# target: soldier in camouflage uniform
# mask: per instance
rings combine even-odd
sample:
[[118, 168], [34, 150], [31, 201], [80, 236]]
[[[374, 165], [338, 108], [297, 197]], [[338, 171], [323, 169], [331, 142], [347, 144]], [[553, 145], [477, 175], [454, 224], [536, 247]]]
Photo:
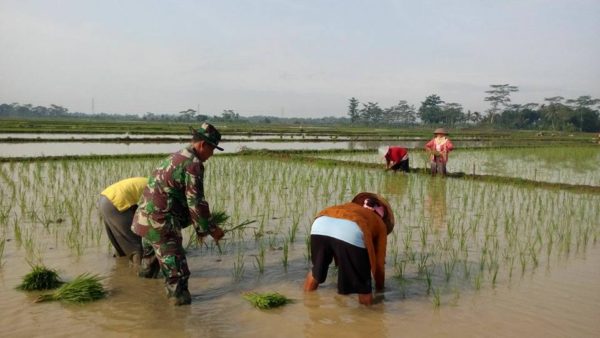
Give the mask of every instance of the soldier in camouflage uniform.
[[159, 267], [165, 278], [165, 284], [169, 300], [176, 305], [191, 304], [191, 297], [188, 288], [189, 271], [182, 243], [181, 229], [192, 224], [200, 238], [209, 234], [217, 241], [223, 237], [224, 231], [212, 223], [209, 205], [205, 200], [203, 184], [204, 168], [203, 163], [211, 157], [215, 148], [222, 150], [218, 145], [221, 135], [212, 125], [205, 123], [198, 130], [192, 129], [193, 138], [190, 146], [172, 154], [162, 162], [149, 178], [148, 184], [144, 190], [132, 223], [132, 231], [142, 237], [143, 254], [139, 276], [151, 278], [157, 275]]

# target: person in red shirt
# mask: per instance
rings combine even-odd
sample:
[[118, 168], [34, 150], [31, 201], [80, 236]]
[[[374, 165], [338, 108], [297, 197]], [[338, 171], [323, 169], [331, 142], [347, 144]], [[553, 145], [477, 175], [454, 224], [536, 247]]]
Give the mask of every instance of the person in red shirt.
[[400, 170], [404, 172], [409, 172], [409, 157], [407, 148], [396, 146], [390, 146], [387, 152], [384, 157], [386, 161], [386, 170], [392, 170], [396, 171]]
[[446, 170], [446, 166], [448, 159], [448, 153], [454, 149], [453, 145], [451, 141], [447, 138], [448, 132], [443, 128], [439, 128], [434, 131], [434, 138], [428, 142], [425, 146], [425, 150], [428, 152], [430, 161], [431, 173], [434, 177], [437, 173], [445, 176], [447, 172]]

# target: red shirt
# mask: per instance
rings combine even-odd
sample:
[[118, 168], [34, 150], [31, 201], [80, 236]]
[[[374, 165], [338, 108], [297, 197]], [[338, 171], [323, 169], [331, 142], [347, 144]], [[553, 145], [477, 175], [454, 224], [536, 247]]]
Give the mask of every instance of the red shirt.
[[401, 147], [397, 146], [390, 146], [385, 156], [386, 160], [395, 162], [396, 163], [400, 162], [408, 152], [406, 148]]

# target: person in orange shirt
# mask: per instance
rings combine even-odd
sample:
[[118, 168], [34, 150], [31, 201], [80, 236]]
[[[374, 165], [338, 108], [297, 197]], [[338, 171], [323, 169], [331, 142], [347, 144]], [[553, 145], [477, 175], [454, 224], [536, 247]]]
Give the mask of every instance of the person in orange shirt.
[[427, 143], [426, 142], [425, 148], [429, 155], [431, 171], [432, 175], [440, 174], [444, 177], [447, 173], [446, 169], [446, 165], [448, 160], [448, 153], [454, 149], [453, 145], [451, 141], [447, 138], [448, 132], [443, 128], [439, 128], [434, 131], [434, 138]]
[[306, 276], [304, 290], [308, 292], [316, 290], [319, 284], [325, 282], [329, 266], [334, 259], [338, 268], [338, 279], [337, 286], [339, 294], [350, 294], [357, 293], [359, 303], [366, 305], [371, 305], [373, 300], [371, 278], [372, 274], [377, 292], [384, 289], [385, 271], [384, 265], [386, 253], [387, 235], [394, 229], [394, 215], [388, 202], [382, 197], [374, 193], [362, 192], [355, 196], [351, 202], [329, 207], [319, 212], [311, 227], [311, 258], [313, 266]]

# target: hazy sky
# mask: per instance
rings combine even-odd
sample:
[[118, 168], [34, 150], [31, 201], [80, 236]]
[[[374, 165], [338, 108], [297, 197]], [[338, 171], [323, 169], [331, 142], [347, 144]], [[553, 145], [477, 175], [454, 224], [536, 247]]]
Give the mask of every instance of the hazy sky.
[[378, 102], [383, 109], [403, 100], [418, 107], [427, 95], [438, 94], [444, 101], [461, 103], [465, 109], [484, 111], [490, 106], [484, 99], [490, 84], [507, 83], [518, 86], [521, 92], [511, 95], [515, 103], [542, 102], [545, 97], [560, 95], [570, 99], [587, 94], [600, 99], [600, 0], [408, 1], [313, 1], [309, 0], [227, 1], [78, 0], [66, 1], [0, 0], [0, 103], [59, 104], [72, 111], [91, 112], [91, 102], [94, 97], [96, 112], [123, 113], [169, 113], [198, 107], [203, 114], [219, 114], [225, 109], [233, 109], [242, 115], [310, 116], [345, 116], [349, 98], [354, 96], [362, 102]]

